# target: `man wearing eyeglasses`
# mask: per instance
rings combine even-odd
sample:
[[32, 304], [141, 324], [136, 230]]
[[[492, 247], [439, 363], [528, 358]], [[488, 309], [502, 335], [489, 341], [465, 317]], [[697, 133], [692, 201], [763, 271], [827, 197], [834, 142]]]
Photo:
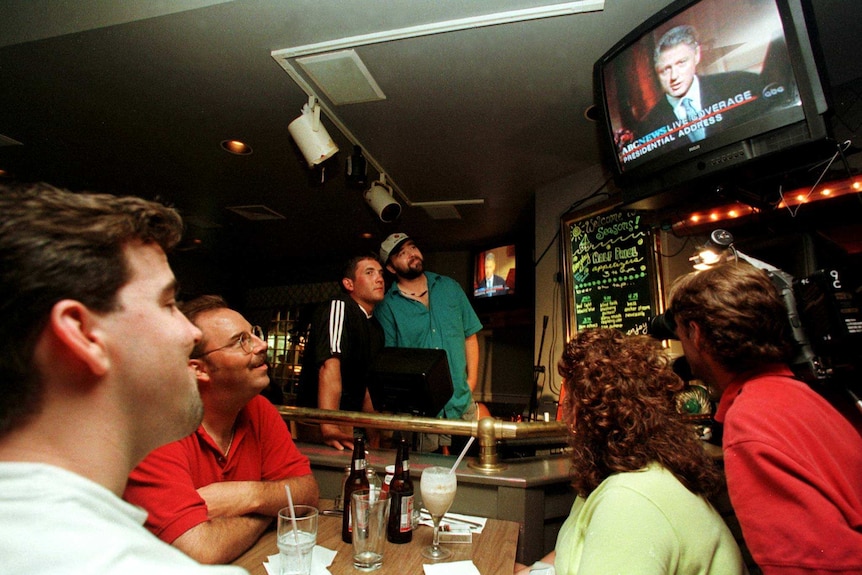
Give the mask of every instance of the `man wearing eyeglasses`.
[[154, 451], [131, 473], [124, 498], [148, 510], [147, 527], [158, 536], [203, 563], [228, 563], [252, 546], [287, 502], [285, 486], [289, 485], [294, 503], [317, 505], [319, 493], [308, 459], [298, 451], [284, 421], [273, 406], [260, 393], [269, 383], [266, 358], [267, 346], [261, 327], [254, 326], [217, 296], [202, 296], [181, 306], [182, 311], [204, 334], [191, 355], [189, 366], [195, 373], [204, 407], [203, 423], [192, 435]]

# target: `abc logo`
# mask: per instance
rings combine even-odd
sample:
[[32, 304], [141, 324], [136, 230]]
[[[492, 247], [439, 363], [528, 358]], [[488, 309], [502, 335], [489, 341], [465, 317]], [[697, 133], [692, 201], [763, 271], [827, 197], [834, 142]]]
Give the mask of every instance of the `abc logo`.
[[763, 88], [762, 95], [766, 98], [777, 96], [783, 94], [785, 90], [784, 86], [776, 83], [771, 83]]

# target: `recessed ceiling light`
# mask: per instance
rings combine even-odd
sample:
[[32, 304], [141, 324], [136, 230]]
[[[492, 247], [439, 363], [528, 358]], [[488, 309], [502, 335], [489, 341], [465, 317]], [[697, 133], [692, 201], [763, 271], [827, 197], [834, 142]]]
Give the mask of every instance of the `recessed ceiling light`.
[[247, 144], [238, 140], [225, 140], [220, 143], [221, 147], [228, 152], [237, 155], [250, 155], [253, 151], [251, 147]]
[[360, 233], [360, 238], [365, 239], [372, 239], [374, 236], [375, 235], [369, 232], [362, 232], [364, 233]]

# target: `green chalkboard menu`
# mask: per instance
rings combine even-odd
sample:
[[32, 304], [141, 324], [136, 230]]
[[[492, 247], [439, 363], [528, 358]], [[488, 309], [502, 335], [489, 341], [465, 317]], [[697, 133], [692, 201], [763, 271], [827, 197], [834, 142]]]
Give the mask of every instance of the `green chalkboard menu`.
[[565, 256], [568, 269], [567, 284], [571, 335], [576, 330], [592, 327], [613, 327], [628, 333], [646, 333], [649, 319], [656, 314], [656, 284], [654, 239], [649, 226], [644, 224], [636, 211], [606, 210], [580, 217], [574, 216], [564, 218]]

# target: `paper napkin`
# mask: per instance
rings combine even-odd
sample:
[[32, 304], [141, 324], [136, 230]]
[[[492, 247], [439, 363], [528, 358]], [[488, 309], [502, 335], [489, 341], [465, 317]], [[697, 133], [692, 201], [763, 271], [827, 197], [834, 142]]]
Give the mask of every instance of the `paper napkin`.
[[[315, 544], [312, 557], [311, 575], [329, 575], [330, 573], [327, 568], [332, 564], [337, 552]], [[263, 563], [268, 575], [280, 575], [280, 555], [277, 554], [268, 556], [267, 561]]]
[[471, 560], [458, 561], [432, 564], [423, 564], [423, 567], [425, 575], [481, 575], [479, 570]]

